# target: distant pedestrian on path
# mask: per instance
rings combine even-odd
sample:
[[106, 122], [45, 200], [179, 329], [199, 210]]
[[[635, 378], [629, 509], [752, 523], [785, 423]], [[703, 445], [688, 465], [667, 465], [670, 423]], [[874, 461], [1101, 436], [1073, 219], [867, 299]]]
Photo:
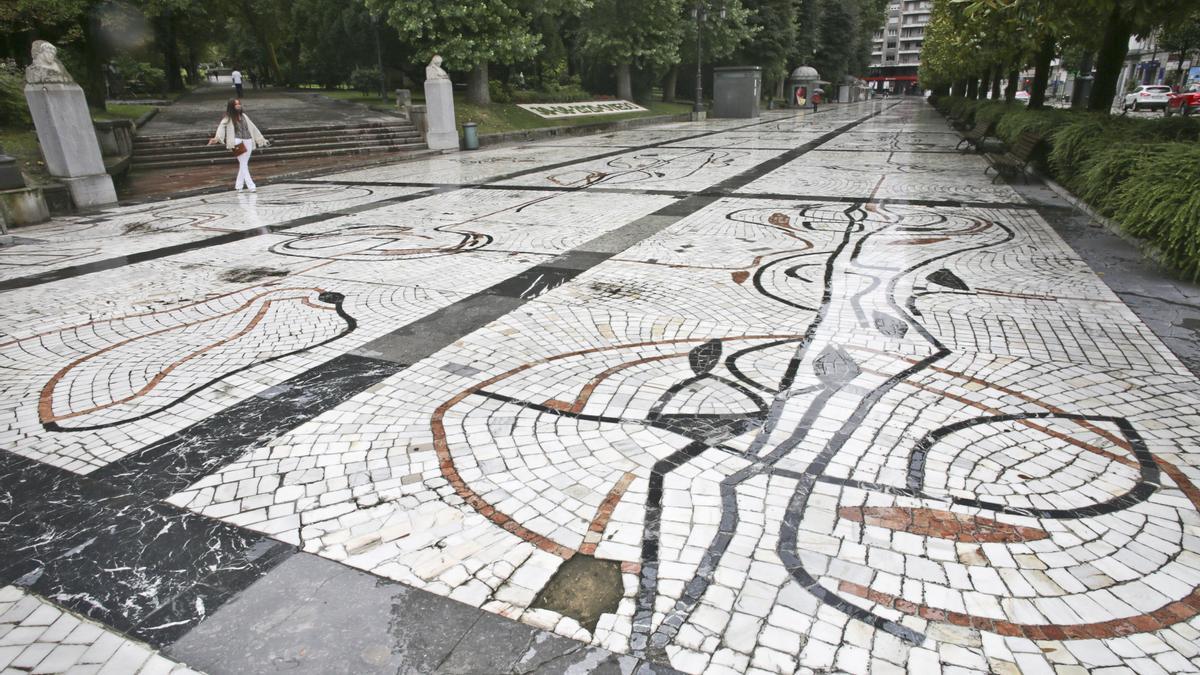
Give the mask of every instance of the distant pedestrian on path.
[[241, 72], [235, 68], [231, 74], [232, 81], [236, 91], [237, 97], [239, 100], [243, 95], [243, 78]]
[[[256, 147], [266, 148], [270, 143], [263, 137], [259, 130], [243, 111], [241, 102], [238, 98], [228, 101], [226, 113], [219, 124], [213, 138], [208, 141], [208, 145], [223, 143], [227, 149], [234, 152], [239, 164], [239, 169], [235, 183], [235, 190], [240, 191], [245, 187], [252, 192], [256, 191], [256, 186], [249, 173], [248, 164], [251, 154]], [[240, 145], [244, 150], [238, 151]]]

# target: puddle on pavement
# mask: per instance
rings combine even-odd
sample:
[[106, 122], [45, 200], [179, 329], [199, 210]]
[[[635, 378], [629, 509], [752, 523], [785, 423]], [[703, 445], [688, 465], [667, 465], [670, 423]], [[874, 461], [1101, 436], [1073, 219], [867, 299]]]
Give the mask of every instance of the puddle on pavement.
[[623, 585], [619, 562], [599, 559], [589, 555], [578, 553], [561, 565], [532, 604], [531, 608], [546, 609], [574, 619], [590, 632], [594, 632], [600, 616], [605, 613], [615, 613], [623, 594]]
[[259, 268], [236, 268], [225, 271], [220, 276], [222, 281], [237, 283], [246, 283], [256, 281], [265, 278], [271, 278], [287, 276], [288, 272], [285, 270], [257, 267]]

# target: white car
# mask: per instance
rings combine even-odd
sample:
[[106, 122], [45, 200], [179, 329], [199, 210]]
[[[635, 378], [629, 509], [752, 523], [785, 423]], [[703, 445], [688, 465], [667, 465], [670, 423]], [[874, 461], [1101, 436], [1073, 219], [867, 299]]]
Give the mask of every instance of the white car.
[[1015, 93], [1015, 101], [1028, 106], [1031, 96], [1030, 92], [1022, 90], [1020, 90]]
[[1170, 86], [1160, 85], [1140, 85], [1124, 97], [1122, 111], [1137, 111], [1145, 109], [1165, 109], [1168, 101], [1168, 95], [1171, 91]]

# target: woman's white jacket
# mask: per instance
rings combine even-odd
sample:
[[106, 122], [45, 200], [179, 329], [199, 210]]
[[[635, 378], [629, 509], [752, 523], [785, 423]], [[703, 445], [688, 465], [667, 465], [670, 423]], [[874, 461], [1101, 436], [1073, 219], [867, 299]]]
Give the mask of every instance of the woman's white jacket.
[[[233, 150], [235, 143], [235, 136], [236, 128], [228, 116], [224, 116], [218, 126], [214, 137], [220, 142], [222, 142], [228, 150]], [[242, 117], [250, 133], [255, 147], [260, 148], [268, 146], [269, 142], [264, 138], [258, 129], [251, 120], [249, 116], [243, 113]]]

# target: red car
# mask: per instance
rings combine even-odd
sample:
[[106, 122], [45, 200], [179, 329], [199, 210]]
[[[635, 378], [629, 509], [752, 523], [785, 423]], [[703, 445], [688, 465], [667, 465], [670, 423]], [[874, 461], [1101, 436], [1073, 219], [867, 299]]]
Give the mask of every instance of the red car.
[[1169, 93], [1168, 100], [1165, 110], [1165, 115], [1170, 116], [1177, 113], [1187, 116], [1196, 113], [1200, 113], [1200, 82], [1188, 84], [1184, 92], [1176, 93]]

